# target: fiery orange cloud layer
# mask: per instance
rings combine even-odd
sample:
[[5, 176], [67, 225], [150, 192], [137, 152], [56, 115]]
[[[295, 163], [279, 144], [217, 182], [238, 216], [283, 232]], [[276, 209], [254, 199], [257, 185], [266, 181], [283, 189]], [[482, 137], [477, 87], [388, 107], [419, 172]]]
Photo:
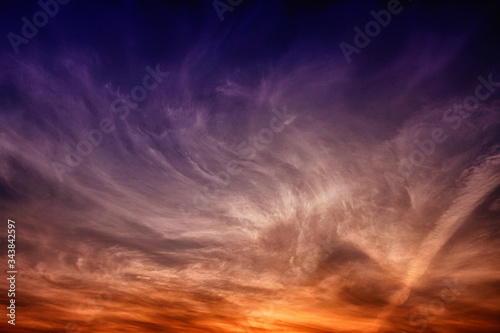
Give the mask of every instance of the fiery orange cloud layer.
[[182, 2], [127, 2], [123, 4], [72, 2], [59, 7], [58, 15], [13, 55], [0, 49], [0, 246], [4, 252], [8, 218], [16, 222], [16, 326], [8, 323], [6, 272], [1, 274], [0, 305], [3, 309], [0, 332], [33, 333], [215, 332], [220, 333], [441, 333], [500, 333], [500, 119], [497, 31], [491, 27], [498, 4], [442, 9], [439, 2], [407, 1], [363, 51], [352, 55], [348, 64], [338, 44], [351, 41], [364, 21], [363, 28], [389, 7], [386, 2], [375, 13], [356, 2], [303, 2], [245, 2], [226, 10], [222, 21], [210, 2], [206, 22], [204, 8]]

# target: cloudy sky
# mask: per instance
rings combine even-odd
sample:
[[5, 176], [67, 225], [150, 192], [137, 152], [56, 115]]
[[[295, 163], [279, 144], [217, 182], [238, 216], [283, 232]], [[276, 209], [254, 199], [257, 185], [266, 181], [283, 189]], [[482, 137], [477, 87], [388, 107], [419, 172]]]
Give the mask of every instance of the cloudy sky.
[[1, 242], [7, 267], [7, 218], [16, 221], [16, 326], [7, 323], [7, 282], [1, 283], [2, 332], [186, 332], [401, 333], [500, 332], [500, 50], [499, 3], [484, 1], [318, 1], [309, 3], [294, 1], [46, 1], [2, 2], [0, 60], [0, 190]]

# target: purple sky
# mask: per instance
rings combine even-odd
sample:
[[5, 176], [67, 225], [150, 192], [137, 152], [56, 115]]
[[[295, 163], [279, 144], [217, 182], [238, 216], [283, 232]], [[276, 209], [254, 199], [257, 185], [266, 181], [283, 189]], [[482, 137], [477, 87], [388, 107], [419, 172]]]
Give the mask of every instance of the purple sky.
[[[1, 247], [7, 252], [7, 219], [16, 220], [16, 259], [17, 265], [16, 326], [8, 325], [5, 306], [1, 332], [244, 332], [490, 332], [500, 331], [499, 249], [500, 191], [500, 96], [498, 4], [490, 2], [414, 1], [337, 1], [303, 4], [293, 1], [244, 1], [219, 16], [211, 1], [127, 2], [98, 1], [61, 3], [35, 35], [13, 46], [11, 32], [23, 39], [23, 16], [30, 22], [41, 7], [34, 1], [2, 3], [0, 61], [0, 205], [3, 226]], [[372, 37], [355, 36], [374, 18], [370, 11], [390, 13], [390, 22]], [[7, 283], [0, 290], [0, 304], [8, 306]], [[340, 43], [357, 50], [346, 57]], [[369, 45], [359, 47], [361, 39], [369, 38]]]

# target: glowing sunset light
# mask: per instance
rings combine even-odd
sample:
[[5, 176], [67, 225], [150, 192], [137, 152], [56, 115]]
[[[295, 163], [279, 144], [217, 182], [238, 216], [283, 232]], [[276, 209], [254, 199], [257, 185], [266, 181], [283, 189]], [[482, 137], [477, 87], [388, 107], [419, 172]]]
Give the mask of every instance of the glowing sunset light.
[[0, 332], [33, 333], [199, 333], [500, 333], [500, 66], [499, 26], [500, 2], [406, 1], [264, 1], [254, 0], [178, 1], [89, 1], [41, 0], [3, 3], [0, 86], [0, 208], [4, 257], [0, 301], [3, 311]]

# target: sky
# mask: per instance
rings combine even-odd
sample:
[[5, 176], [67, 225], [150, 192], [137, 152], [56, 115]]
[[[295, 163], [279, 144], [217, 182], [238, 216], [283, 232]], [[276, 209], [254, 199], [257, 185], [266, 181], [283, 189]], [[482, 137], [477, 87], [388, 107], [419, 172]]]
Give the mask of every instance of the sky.
[[[183, 1], [39, 1], [3, 1], [0, 9], [0, 146], [0, 240], [4, 261], [0, 288], [1, 332], [74, 333], [155, 332], [422, 333], [500, 332], [500, 90], [499, 3], [491, 1], [253, 1], [249, 0]], [[8, 220], [15, 220], [15, 297], [9, 296], [8, 267]], [[15, 300], [15, 322], [9, 315], [11, 298]]]

